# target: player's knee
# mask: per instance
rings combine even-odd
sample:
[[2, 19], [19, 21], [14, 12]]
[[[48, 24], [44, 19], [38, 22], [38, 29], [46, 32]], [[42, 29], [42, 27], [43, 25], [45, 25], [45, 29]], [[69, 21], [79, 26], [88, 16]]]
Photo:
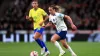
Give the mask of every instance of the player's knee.
[[51, 39], [51, 42], [54, 43], [56, 41], [53, 39]]
[[33, 38], [36, 40], [37, 38], [38, 40], [38, 38], [34, 36]]

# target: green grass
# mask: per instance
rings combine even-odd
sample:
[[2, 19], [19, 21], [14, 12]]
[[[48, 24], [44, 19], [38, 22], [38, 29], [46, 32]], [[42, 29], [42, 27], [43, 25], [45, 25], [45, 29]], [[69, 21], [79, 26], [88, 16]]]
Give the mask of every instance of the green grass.
[[[39, 52], [39, 56], [40, 56], [40, 48], [36, 42], [30, 43], [22, 43], [24, 42], [18, 43], [4, 43], [0, 42], [0, 56], [29, 56], [29, 53], [33, 50], [34, 50]], [[94, 42], [95, 43], [91, 42], [93, 43], [83, 42], [71, 42], [73, 43], [69, 43], [69, 44], [78, 56], [100, 56], [100, 51], [99, 53], [100, 49], [100, 43]], [[51, 53], [49, 56], [58, 56], [59, 52], [59, 51], [52, 43], [48, 42], [47, 43], [46, 42], [47, 46]], [[63, 56], [72, 56], [69, 54], [71, 53], [67, 51], [69, 50], [67, 50], [64, 48], [63, 48], [66, 52], [67, 53]]]

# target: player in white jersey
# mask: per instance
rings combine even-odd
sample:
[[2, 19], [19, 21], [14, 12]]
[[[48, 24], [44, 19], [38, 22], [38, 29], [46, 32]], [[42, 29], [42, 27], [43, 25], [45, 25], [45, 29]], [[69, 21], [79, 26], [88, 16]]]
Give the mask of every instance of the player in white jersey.
[[48, 10], [49, 10], [50, 15], [49, 16], [49, 23], [45, 26], [47, 27], [52, 25], [52, 22], [54, 24], [57, 30], [57, 33], [54, 34], [51, 39], [51, 42], [53, 42], [57, 48], [58, 48], [60, 52], [59, 56], [63, 56], [65, 53], [65, 52], [57, 41], [59, 38], [60, 40], [60, 41], [64, 47], [70, 51], [72, 56], [77, 56], [71, 48], [66, 42], [66, 41], [67, 27], [64, 21], [64, 18], [70, 22], [72, 29], [76, 30], [77, 29], [75, 25], [73, 23], [70, 17], [61, 13], [57, 13], [56, 10], [59, 10], [54, 6], [50, 6]]

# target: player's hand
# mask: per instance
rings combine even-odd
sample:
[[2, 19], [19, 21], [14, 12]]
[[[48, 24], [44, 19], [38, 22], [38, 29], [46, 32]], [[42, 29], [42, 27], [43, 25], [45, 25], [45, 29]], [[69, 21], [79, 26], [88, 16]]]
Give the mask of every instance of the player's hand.
[[77, 27], [73, 24], [72, 23], [71, 27], [73, 31], [77, 30]]
[[29, 19], [29, 16], [26, 16], [26, 19]]
[[52, 26], [52, 23], [50, 22], [46, 24], [45, 27], [45, 28], [48, 27]]
[[34, 22], [33, 18], [28, 16], [26, 16], [26, 19], [30, 21]]
[[39, 25], [42, 26], [43, 22], [40, 22]]

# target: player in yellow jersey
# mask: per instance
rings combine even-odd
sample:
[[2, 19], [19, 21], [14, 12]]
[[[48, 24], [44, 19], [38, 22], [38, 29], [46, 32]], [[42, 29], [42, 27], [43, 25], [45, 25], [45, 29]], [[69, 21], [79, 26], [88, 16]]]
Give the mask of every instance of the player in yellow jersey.
[[[34, 34], [34, 38], [35, 40], [39, 45], [42, 49], [41, 50], [41, 55], [45, 54], [43, 55], [46, 56], [50, 54], [50, 53], [47, 48], [45, 44], [42, 40], [42, 36], [44, 29], [43, 25], [44, 27], [44, 23], [48, 18], [48, 16], [46, 12], [42, 9], [38, 7], [38, 1], [34, 0], [33, 2], [32, 0], [32, 7], [34, 8], [30, 9], [29, 14], [29, 16], [26, 16], [26, 19], [33, 20]], [[43, 17], [45, 17], [45, 20], [43, 20]]]

